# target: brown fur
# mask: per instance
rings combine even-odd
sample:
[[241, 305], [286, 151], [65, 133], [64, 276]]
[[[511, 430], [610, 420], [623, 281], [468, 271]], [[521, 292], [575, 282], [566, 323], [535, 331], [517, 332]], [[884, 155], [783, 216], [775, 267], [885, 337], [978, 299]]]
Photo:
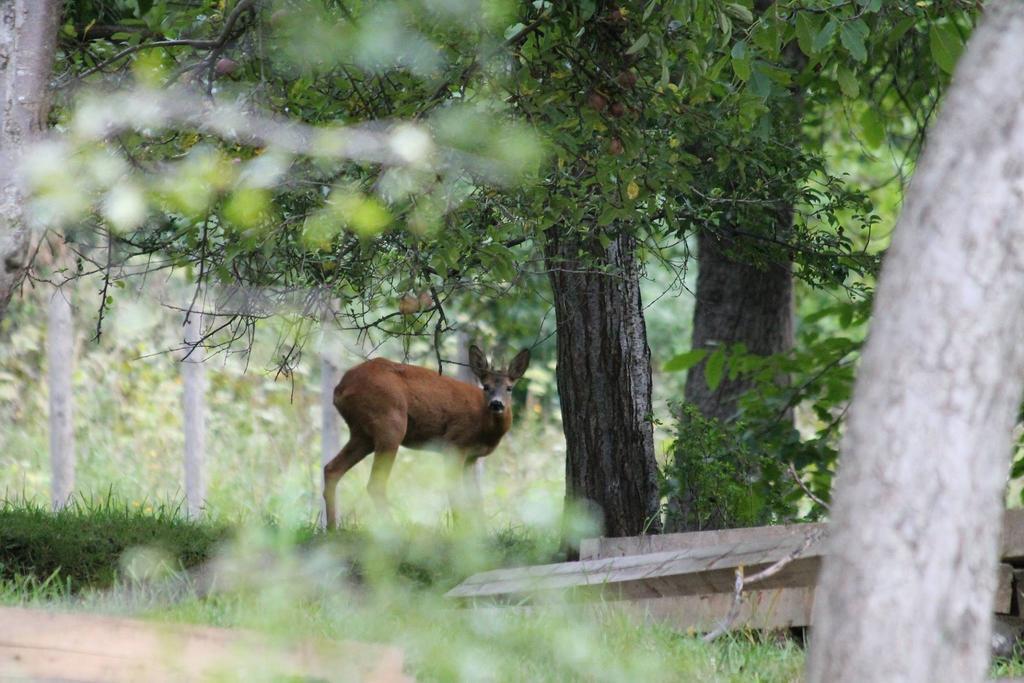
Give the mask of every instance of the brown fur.
[[[474, 346], [471, 353], [473, 371], [484, 385], [493, 390], [488, 394], [481, 388], [420, 367], [397, 363], [381, 358], [369, 360], [348, 370], [334, 390], [334, 404], [350, 429], [350, 440], [324, 469], [324, 493], [328, 529], [335, 525], [335, 493], [337, 481], [371, 452], [375, 453], [368, 489], [380, 507], [386, 508], [386, 483], [399, 446], [455, 453], [464, 469], [477, 458], [491, 454], [511, 425], [510, 390], [528, 366], [529, 353], [525, 351], [515, 358], [508, 372], [491, 371], [482, 352]], [[492, 398], [503, 402], [503, 411], [494, 411], [488, 404]]]

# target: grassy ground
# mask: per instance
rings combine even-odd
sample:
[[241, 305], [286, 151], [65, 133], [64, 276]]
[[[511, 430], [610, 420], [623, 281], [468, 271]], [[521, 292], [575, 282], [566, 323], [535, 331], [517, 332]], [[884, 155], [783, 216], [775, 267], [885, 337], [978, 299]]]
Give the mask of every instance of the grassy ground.
[[[406, 652], [409, 671], [424, 681], [698, 681], [790, 681], [799, 679], [804, 655], [795, 644], [740, 635], [709, 645], [666, 628], [639, 624], [607, 604], [597, 617], [582, 621], [557, 605], [540, 613], [502, 615], [455, 608], [442, 593], [471, 572], [512, 564], [546, 562], [558, 556], [557, 536], [551, 528], [510, 528], [483, 536], [415, 525], [344, 530], [326, 537], [309, 527], [288, 528], [263, 525], [236, 527], [188, 522], [166, 507], [150, 514], [111, 499], [83, 504], [54, 516], [35, 506], [7, 504], [0, 511], [0, 602], [133, 615], [155, 620], [253, 628], [285, 641], [310, 637], [395, 643]], [[202, 583], [182, 579], [184, 567], [216, 566], [218, 590], [208, 593]]]
[[[542, 563], [559, 559], [558, 535], [553, 527], [515, 527], [481, 535], [435, 526], [404, 525], [350, 528], [326, 536], [310, 526], [288, 527], [262, 524], [235, 526], [182, 519], [175, 508], [157, 505], [150, 513], [109, 497], [96, 501], [82, 501], [57, 515], [30, 503], [0, 505], [0, 603], [137, 616], [151, 620], [255, 629], [285, 643], [307, 638], [347, 639], [394, 644], [406, 653], [408, 671], [422, 681], [801, 681], [804, 653], [798, 645], [780, 635], [737, 633], [710, 644], [666, 627], [639, 623], [608, 603], [582, 621], [578, 613], [557, 603], [542, 611], [509, 614], [455, 608], [442, 594], [470, 573], [502, 566]], [[996, 662], [993, 676], [1024, 675], [1024, 660]], [[209, 578], [216, 576], [216, 590], [210, 590]]]

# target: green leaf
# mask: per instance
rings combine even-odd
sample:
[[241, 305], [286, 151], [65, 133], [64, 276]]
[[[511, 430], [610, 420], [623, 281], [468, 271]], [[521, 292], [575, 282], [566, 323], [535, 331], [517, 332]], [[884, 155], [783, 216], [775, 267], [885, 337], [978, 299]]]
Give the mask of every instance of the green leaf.
[[771, 79], [767, 71], [760, 66], [764, 63], [758, 62], [758, 68], [753, 69], [751, 77], [748, 86], [750, 92], [758, 97], [765, 98], [771, 95], [772, 88]]
[[830, 19], [820, 31], [815, 36], [812, 46], [812, 51], [816, 53], [822, 51], [828, 46], [838, 27], [838, 22], [834, 19]]
[[720, 384], [724, 376], [726, 361], [725, 353], [720, 347], [709, 357], [704, 369], [705, 379], [710, 390], [715, 391]]
[[773, 23], [767, 24], [763, 22], [753, 34], [753, 40], [768, 56], [773, 59], [778, 57], [781, 47], [781, 38], [779, 28], [777, 24]]
[[820, 19], [815, 15], [808, 12], [801, 12], [797, 14], [796, 23], [796, 34], [798, 45], [802, 52], [809, 57], [813, 56], [818, 50], [814, 48], [815, 42], [815, 38], [818, 34], [820, 30]]
[[733, 45], [731, 53], [733, 69], [737, 77], [742, 81], [746, 81], [750, 78], [751, 72], [751, 64], [748, 56], [747, 43], [744, 41], [739, 41]]
[[864, 36], [859, 29], [855, 22], [845, 22], [840, 29], [840, 41], [855, 60], [862, 62], [866, 61], [867, 55], [866, 48], [864, 42]]
[[868, 146], [872, 148], [877, 148], [881, 146], [885, 139], [885, 129], [884, 124], [880, 116], [876, 110], [870, 108], [865, 110], [860, 119], [860, 123], [863, 137]]
[[708, 352], [706, 349], [694, 349], [689, 351], [676, 355], [664, 364], [663, 369], [666, 372], [678, 372], [687, 370], [696, 365], [707, 356]]
[[725, 7], [725, 12], [731, 16], [742, 21], [743, 22], [749, 24], [753, 22], [754, 18], [750, 10], [746, 7], [737, 3], [728, 3]]
[[625, 54], [630, 55], [634, 54], [644, 49], [650, 42], [650, 33], [644, 33], [626, 50]]
[[842, 92], [845, 97], [853, 99], [857, 97], [859, 93], [859, 82], [854, 73], [850, 69], [840, 66], [837, 72], [837, 80]]
[[952, 74], [963, 48], [963, 44], [955, 27], [950, 23], [944, 24], [933, 24], [930, 29], [929, 40], [931, 53], [934, 61], [946, 73]]
[[888, 33], [886, 37], [886, 46], [891, 49], [897, 45], [910, 28], [912, 28], [917, 18], [911, 16], [899, 21]]

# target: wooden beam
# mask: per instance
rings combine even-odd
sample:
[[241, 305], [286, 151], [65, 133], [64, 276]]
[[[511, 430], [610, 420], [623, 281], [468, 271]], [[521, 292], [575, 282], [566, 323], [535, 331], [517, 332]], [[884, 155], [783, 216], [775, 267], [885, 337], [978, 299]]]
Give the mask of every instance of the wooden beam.
[[19, 608], [0, 608], [0, 680], [60, 680], [81, 683], [120, 683], [205, 680], [229, 673], [232, 679], [246, 679], [246, 671], [261, 679], [269, 677], [333, 680], [370, 680], [382, 683], [407, 683], [412, 680], [403, 673], [403, 655], [399, 649], [380, 645], [351, 642], [308, 641], [286, 644], [249, 631], [178, 625], [96, 615], [52, 612]]
[[1001, 559], [1005, 562], [1019, 566], [1024, 565], [1024, 509], [1012, 509], [1005, 512], [1003, 522], [1001, 541]]
[[[684, 550], [492, 571], [471, 576], [446, 594], [453, 598], [519, 598], [523, 596], [537, 596], [554, 591], [570, 590], [582, 597], [601, 595], [609, 599], [656, 598], [666, 596], [729, 593], [733, 590], [735, 570], [742, 565], [750, 575], [798, 551], [805, 544], [805, 536], [702, 547]], [[820, 541], [808, 548], [779, 572], [758, 585], [759, 589], [811, 586], [815, 584], [825, 541]]]
[[[722, 530], [691, 532], [645, 536], [585, 539], [580, 546], [580, 559], [584, 560], [651, 553], [684, 550], [701, 547], [743, 543], [771, 539], [802, 538], [812, 530], [827, 530], [827, 523], [805, 523]], [[1001, 560], [1010, 564], [1024, 566], [1024, 509], [1011, 509], [1004, 512], [1001, 548]]]
[[603, 537], [583, 540], [579, 551], [581, 560], [637, 555], [658, 552], [680, 551], [703, 547], [766, 541], [797, 539], [802, 540], [810, 532], [823, 533], [828, 527], [824, 523], [797, 524], [653, 535], [629, 537]]

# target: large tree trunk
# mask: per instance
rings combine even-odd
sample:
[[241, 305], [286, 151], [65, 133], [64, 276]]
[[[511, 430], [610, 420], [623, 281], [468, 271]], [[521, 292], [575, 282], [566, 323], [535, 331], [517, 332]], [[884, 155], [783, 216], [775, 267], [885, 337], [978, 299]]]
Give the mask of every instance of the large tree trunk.
[[808, 666], [809, 680], [831, 683], [889, 681], [981, 681], [987, 669], [1000, 522], [1013, 427], [1024, 386], [1024, 78], [1024, 4], [1005, 0], [988, 4], [985, 17], [970, 42], [920, 162], [881, 274], [871, 331], [858, 375], [834, 496], [831, 552], [825, 562], [814, 607], [815, 630]]
[[23, 215], [24, 198], [16, 172], [16, 166], [25, 147], [45, 128], [49, 107], [48, 81], [53, 67], [59, 14], [62, 4], [61, 0], [4, 0], [0, 5], [0, 321], [5, 316], [8, 304], [26, 269], [29, 251], [29, 231]]
[[[653, 443], [650, 352], [647, 342], [633, 237], [624, 233], [614, 237], [605, 249], [595, 239], [584, 244], [574, 235], [560, 235], [551, 230], [546, 247], [547, 264], [556, 308], [558, 357], [557, 380], [567, 447], [566, 475], [568, 500], [587, 501], [601, 514], [604, 535], [621, 536], [660, 531], [657, 471]], [[580, 249], [588, 256], [580, 259]]]
[[[728, 228], [719, 233], [701, 232], [698, 237], [698, 276], [691, 348], [709, 350], [741, 344], [746, 346], [747, 352], [765, 356], [787, 352], [793, 346], [793, 287], [791, 262], [785, 261], [772, 263], [759, 267], [729, 254], [737, 248], [735, 235]], [[689, 371], [685, 386], [685, 400], [696, 407], [704, 417], [729, 422], [737, 416], [739, 398], [753, 387], [753, 382], [745, 376], [724, 377], [716, 387], [710, 388], [705, 375], [706, 359]], [[699, 496], [714, 496], [716, 492], [695, 490], [691, 482], [682, 482], [683, 490], [669, 498], [665, 530], [673, 532], [718, 529], [736, 525], [728, 510], [723, 508], [701, 514]], [[789, 232], [793, 211], [787, 207], [779, 212], [774, 230], [778, 233]], [[737, 472], [737, 477], [757, 476], [756, 472]]]
[[[766, 356], [788, 351], [793, 345], [793, 301], [792, 270], [790, 262], [774, 263], [761, 267], [730, 257], [729, 250], [735, 247], [733, 236], [726, 230], [719, 234], [702, 231], [698, 238], [698, 276], [693, 324], [692, 348], [711, 348], [717, 345], [744, 344], [750, 353]], [[724, 378], [713, 390], [707, 385], [702, 362], [688, 374], [685, 389], [686, 401], [695, 405], [705, 417], [727, 421], [736, 417], [739, 397], [752, 388], [752, 382], [746, 377]], [[786, 210], [780, 226], [787, 230], [793, 212]]]

